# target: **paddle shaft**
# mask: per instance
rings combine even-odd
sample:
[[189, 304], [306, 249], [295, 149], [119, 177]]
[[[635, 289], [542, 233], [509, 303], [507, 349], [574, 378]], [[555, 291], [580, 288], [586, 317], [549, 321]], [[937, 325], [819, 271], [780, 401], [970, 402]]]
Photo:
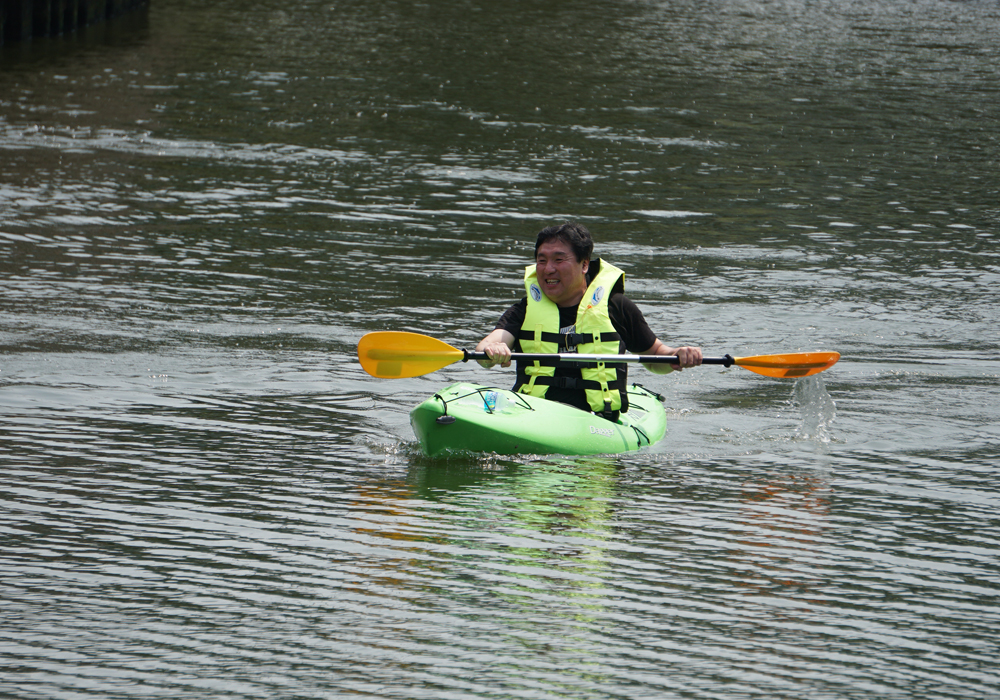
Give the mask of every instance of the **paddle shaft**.
[[[398, 378], [420, 376], [436, 371], [459, 361], [466, 362], [470, 360], [490, 361], [485, 352], [472, 352], [454, 347], [434, 338], [420, 334], [400, 331], [377, 331], [363, 335], [358, 344], [358, 356], [363, 368], [372, 376], [383, 378]], [[839, 352], [808, 352], [735, 358], [730, 355], [704, 358], [702, 363], [727, 367], [735, 365], [761, 375], [776, 378], [799, 378], [825, 371], [839, 359]], [[574, 366], [592, 366], [599, 363], [613, 366], [620, 363], [679, 364], [677, 355], [642, 355], [551, 353], [512, 353], [510, 360], [537, 361], [547, 366], [564, 363]]]
[[[602, 362], [607, 363], [637, 362], [647, 364], [679, 364], [678, 356], [654, 355], [613, 355], [564, 353], [511, 353], [511, 361], [554, 361], [565, 364]], [[702, 359], [702, 364], [719, 365], [730, 367], [736, 362], [732, 356], [728, 355], [722, 357], [706, 357]], [[462, 361], [466, 362], [470, 360], [490, 360], [485, 352], [471, 352], [463, 350], [464, 356]]]

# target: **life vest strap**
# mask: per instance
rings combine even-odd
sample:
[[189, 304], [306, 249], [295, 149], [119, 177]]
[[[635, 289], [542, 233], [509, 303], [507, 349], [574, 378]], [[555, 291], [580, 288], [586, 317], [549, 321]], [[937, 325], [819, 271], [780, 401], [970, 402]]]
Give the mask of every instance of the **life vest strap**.
[[577, 390], [601, 390], [601, 383], [593, 380], [586, 380], [577, 377], [555, 376], [536, 376], [534, 379], [534, 384], [562, 389]]
[[[620, 334], [616, 332], [592, 333], [554, 333], [542, 331], [540, 341], [547, 343], [555, 343], [561, 349], [599, 342], [617, 342], [621, 341]], [[521, 329], [518, 333], [518, 340], [536, 340], [535, 331]]]
[[539, 373], [539, 368], [544, 367], [553, 367], [560, 366], [576, 368], [600, 368], [602, 364], [607, 368], [617, 370], [626, 369], [626, 363], [604, 363], [594, 360], [574, 359], [573, 353], [566, 353], [554, 356], [552, 360], [546, 359], [532, 360], [532, 364], [525, 367], [525, 373], [530, 376]]

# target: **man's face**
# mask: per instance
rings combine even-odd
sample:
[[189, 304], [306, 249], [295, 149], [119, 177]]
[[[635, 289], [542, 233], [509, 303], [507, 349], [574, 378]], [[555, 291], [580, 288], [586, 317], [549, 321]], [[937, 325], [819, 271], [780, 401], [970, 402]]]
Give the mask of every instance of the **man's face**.
[[589, 267], [589, 260], [577, 261], [571, 247], [567, 242], [557, 239], [553, 239], [542, 244], [538, 249], [536, 255], [536, 270], [539, 285], [546, 297], [559, 306], [571, 306], [579, 303], [587, 289], [587, 284], [585, 274]]

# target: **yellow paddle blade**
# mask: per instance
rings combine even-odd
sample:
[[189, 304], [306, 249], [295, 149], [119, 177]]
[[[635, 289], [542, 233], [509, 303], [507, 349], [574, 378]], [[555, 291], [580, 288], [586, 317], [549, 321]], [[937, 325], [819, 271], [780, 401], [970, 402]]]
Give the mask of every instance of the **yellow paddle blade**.
[[734, 359], [735, 364], [756, 373], [766, 376], [778, 378], [797, 378], [809, 376], [819, 373], [829, 368], [839, 360], [840, 354], [836, 352], [808, 352], [806, 353], [797, 353], [755, 356]]
[[464, 359], [464, 352], [434, 338], [416, 333], [387, 331], [369, 333], [362, 337], [358, 345], [358, 356], [362, 366], [371, 376], [382, 378], [405, 378], [427, 374]]

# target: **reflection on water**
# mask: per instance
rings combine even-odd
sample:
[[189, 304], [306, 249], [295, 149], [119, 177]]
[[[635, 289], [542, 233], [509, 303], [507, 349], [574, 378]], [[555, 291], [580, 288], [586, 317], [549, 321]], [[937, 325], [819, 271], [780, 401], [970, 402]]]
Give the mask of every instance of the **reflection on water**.
[[[985, 2], [656, 2], [604, 7], [590, 3], [215, 3], [157, 0], [142, 27], [0, 48], [0, 696], [20, 698], [480, 697], [977, 698], [997, 695], [998, 464], [998, 253], [996, 76], [1000, 14]], [[519, 295], [534, 231], [572, 217], [596, 233], [598, 253], [625, 269], [628, 289], [665, 342], [697, 343], [715, 356], [837, 349], [844, 358], [826, 373], [792, 383], [716, 366], [639, 379], [667, 397], [668, 437], [653, 449], [613, 458], [423, 457], [408, 424], [409, 407], [453, 380], [511, 385], [511, 373], [460, 363], [426, 377], [375, 382], [358, 367], [355, 342], [369, 330], [413, 330], [470, 348]]]

